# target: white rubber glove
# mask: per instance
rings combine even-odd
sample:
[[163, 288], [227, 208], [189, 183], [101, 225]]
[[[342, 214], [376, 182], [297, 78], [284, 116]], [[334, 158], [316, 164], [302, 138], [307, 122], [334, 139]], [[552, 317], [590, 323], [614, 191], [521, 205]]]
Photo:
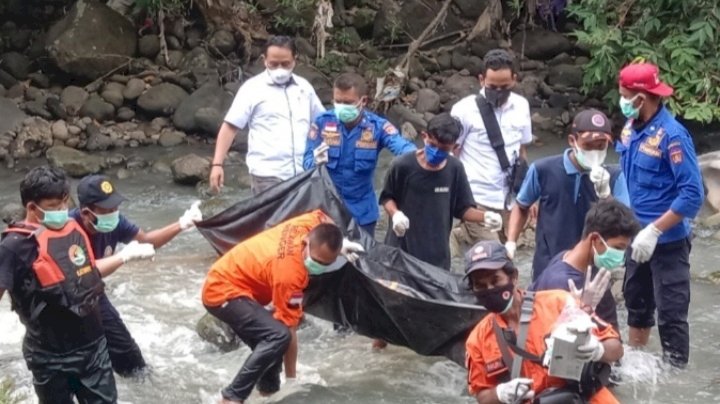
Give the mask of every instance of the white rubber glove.
[[649, 261], [653, 254], [657, 244], [658, 239], [663, 233], [652, 223], [650, 223], [637, 234], [632, 244], [632, 251], [631, 258], [638, 263], [643, 263]]
[[585, 306], [590, 307], [594, 311], [607, 289], [611, 278], [611, 273], [602, 267], [592, 281], [591, 276], [590, 268], [588, 268], [588, 272], [586, 272], [584, 288], [578, 291], [573, 279], [568, 279], [568, 284], [570, 293]]
[[133, 241], [128, 244], [120, 251], [116, 255], [121, 258], [124, 264], [131, 261], [153, 258], [155, 254], [155, 250], [153, 245], [149, 243], [138, 243], [137, 241]]
[[195, 201], [188, 210], [185, 211], [182, 217], [179, 218], [178, 222], [182, 230], [186, 230], [190, 228], [195, 226], [195, 222], [202, 221], [203, 218], [202, 213], [199, 208], [201, 201]]
[[341, 250], [341, 254], [351, 263], [355, 263], [359, 258], [358, 252], [365, 252], [365, 251], [362, 245], [356, 242], [351, 241], [344, 237]]
[[486, 211], [484, 214], [484, 222], [485, 226], [489, 228], [492, 231], [498, 231], [502, 228], [503, 222], [502, 216], [499, 214], [494, 212]]
[[320, 165], [328, 162], [329, 158], [328, 153], [329, 146], [323, 142], [313, 151], [314, 161], [316, 165]]
[[610, 175], [608, 171], [601, 166], [594, 166], [591, 170], [589, 177], [594, 186], [597, 196], [601, 199], [607, 198], [611, 195], [610, 182]]
[[403, 237], [410, 226], [410, 222], [406, 215], [401, 211], [397, 210], [394, 215], [393, 213], [392, 220], [392, 229], [394, 233], [395, 233], [397, 237]]
[[590, 335], [586, 344], [578, 346], [576, 353], [576, 357], [580, 360], [584, 362], [596, 362], [600, 360], [604, 354], [605, 351], [604, 346], [594, 335]]
[[517, 247], [517, 246], [516, 242], [512, 241], [507, 241], [505, 244], [505, 248], [509, 259], [514, 259]]
[[532, 400], [534, 397], [534, 392], [532, 389], [533, 380], [528, 378], [515, 378], [508, 382], [500, 384], [496, 387], [496, 393], [500, 402], [504, 404], [513, 404], [519, 400]]

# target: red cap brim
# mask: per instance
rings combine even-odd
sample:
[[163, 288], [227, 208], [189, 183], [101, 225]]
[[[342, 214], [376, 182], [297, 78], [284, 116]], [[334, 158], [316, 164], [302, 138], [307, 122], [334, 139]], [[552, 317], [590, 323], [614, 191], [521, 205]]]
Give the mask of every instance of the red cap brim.
[[672, 95], [674, 91], [673, 88], [666, 84], [661, 82], [660, 84], [652, 89], [644, 90], [646, 91], [653, 94], [663, 97], [668, 97]]

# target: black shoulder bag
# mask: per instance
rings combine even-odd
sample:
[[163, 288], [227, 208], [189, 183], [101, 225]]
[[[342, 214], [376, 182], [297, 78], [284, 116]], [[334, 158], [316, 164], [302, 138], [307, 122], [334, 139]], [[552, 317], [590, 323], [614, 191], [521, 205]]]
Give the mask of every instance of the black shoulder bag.
[[520, 156], [515, 155], [513, 163], [511, 164], [506, 153], [504, 141], [502, 135], [493, 107], [481, 93], [476, 98], [476, 103], [485, 126], [491, 145], [495, 152], [502, 168], [506, 176], [506, 184], [509, 188], [509, 192], [505, 202], [506, 209], [513, 196], [518, 194], [528, 170], [528, 162]]

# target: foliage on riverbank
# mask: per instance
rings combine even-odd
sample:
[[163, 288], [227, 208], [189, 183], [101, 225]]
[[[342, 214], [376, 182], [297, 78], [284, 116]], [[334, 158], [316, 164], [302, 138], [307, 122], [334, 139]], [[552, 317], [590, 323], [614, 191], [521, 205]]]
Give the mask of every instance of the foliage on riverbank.
[[673, 111], [689, 120], [708, 122], [720, 120], [720, 6], [716, 0], [679, 1], [675, 0], [582, 0], [569, 6], [568, 11], [582, 23], [582, 28], [574, 33], [580, 43], [588, 47], [592, 57], [585, 70], [584, 87], [586, 91], [599, 86], [613, 88], [607, 98], [613, 102], [617, 101], [616, 72], [627, 62], [636, 58], [642, 58], [657, 64], [660, 68], [663, 79], [675, 88], [674, 97], [668, 101]]

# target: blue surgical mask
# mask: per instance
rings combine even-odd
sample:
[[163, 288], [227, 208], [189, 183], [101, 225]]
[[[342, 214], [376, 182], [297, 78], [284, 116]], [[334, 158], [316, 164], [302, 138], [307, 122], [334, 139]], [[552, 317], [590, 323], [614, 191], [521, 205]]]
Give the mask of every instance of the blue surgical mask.
[[119, 223], [119, 210], [106, 214], [97, 214], [91, 211], [96, 218], [96, 223], [92, 224], [95, 230], [100, 233], [107, 233], [111, 232], [116, 229]]
[[593, 245], [594, 255], [594, 265], [599, 268], [604, 268], [610, 271], [612, 271], [622, 267], [625, 263], [625, 251], [621, 250], [608, 246], [604, 239], [600, 239], [606, 247], [605, 253], [599, 254]]
[[43, 219], [39, 222], [47, 228], [57, 230], [63, 228], [69, 219], [68, 209], [59, 210], [51, 211], [46, 211], [38, 207], [38, 208], [43, 214]]
[[426, 144], [424, 148], [425, 157], [428, 164], [434, 166], [438, 166], [444, 162], [449, 156], [449, 152], [447, 151], [441, 150], [437, 147], [427, 144]]
[[309, 274], [314, 275], [320, 275], [328, 271], [329, 265], [325, 265], [318, 262], [312, 259], [310, 255], [309, 248], [309, 244], [306, 250], [306, 257], [304, 261], [304, 264]]
[[624, 98], [626, 97], [621, 97], [619, 101], [619, 105], [622, 113], [626, 118], [631, 119], [638, 119], [640, 111], [640, 107], [634, 107], [634, 101], [637, 95], [630, 99]]
[[354, 122], [359, 117], [360, 113], [360, 108], [356, 105], [350, 104], [334, 103], [334, 112], [336, 116], [341, 122], [346, 123]]

